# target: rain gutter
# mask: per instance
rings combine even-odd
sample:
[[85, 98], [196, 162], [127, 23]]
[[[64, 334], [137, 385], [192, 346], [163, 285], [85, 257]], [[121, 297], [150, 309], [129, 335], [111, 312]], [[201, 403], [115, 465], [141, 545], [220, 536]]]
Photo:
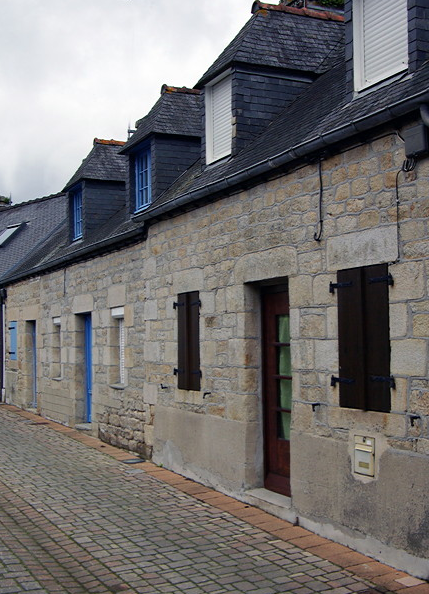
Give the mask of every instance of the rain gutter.
[[234, 191], [250, 180], [270, 173], [299, 159], [321, 151], [334, 144], [344, 141], [357, 134], [364, 132], [398, 117], [405, 115], [415, 110], [419, 110], [422, 104], [429, 102], [429, 91], [425, 90], [412, 96], [392, 104], [377, 111], [346, 123], [334, 129], [298, 144], [280, 153], [214, 182], [181, 195], [168, 201], [137, 216], [136, 220], [146, 221], [164, 215], [173, 210], [182, 208], [214, 194], [224, 193]]

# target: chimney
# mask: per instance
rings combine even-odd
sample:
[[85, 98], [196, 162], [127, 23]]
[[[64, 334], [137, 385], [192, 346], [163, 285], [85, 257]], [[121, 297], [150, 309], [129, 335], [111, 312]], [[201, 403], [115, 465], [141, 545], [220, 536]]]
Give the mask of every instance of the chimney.
[[11, 205], [11, 198], [10, 198], [3, 196], [0, 195], [0, 208], [6, 207]]
[[332, 10], [342, 12], [344, 9], [344, 0], [279, 0], [279, 4], [299, 8], [303, 8], [327, 10], [329, 11]]

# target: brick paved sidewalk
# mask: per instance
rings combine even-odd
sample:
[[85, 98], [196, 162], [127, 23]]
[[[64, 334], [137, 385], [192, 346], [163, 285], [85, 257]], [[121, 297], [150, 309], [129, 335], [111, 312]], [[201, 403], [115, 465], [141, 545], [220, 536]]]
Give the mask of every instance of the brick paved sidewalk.
[[236, 593], [259, 594], [289, 593], [294, 594], [341, 594], [379, 592], [396, 592], [400, 594], [429, 594], [429, 584], [423, 582], [277, 518], [147, 462], [125, 464], [133, 455], [73, 430], [3, 403], [0, 408], [0, 594], [90, 594], [94, 593], [155, 594], [159, 593], [212, 594]]

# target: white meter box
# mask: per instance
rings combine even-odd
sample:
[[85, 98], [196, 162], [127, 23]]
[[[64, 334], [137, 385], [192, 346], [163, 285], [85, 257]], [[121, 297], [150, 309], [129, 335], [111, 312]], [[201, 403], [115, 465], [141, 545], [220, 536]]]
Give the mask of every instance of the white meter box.
[[363, 475], [374, 477], [375, 439], [371, 437], [361, 436], [355, 436], [354, 457], [354, 472]]

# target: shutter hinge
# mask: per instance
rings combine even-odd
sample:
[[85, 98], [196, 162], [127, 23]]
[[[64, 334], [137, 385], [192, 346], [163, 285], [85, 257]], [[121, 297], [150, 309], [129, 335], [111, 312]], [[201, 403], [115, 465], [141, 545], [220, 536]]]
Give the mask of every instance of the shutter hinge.
[[191, 371], [191, 374], [196, 375], [198, 375], [201, 379], [202, 375], [202, 371], [200, 370], [196, 370], [198, 371]]
[[176, 309], [181, 306], [183, 306], [186, 304], [183, 302], [174, 302], [173, 305], [173, 309]]
[[395, 380], [393, 376], [378, 376], [370, 375], [370, 380], [374, 382], [384, 382], [389, 383], [391, 388], [394, 389], [396, 388]]
[[351, 287], [353, 284], [352, 280], [347, 282], [339, 283], [334, 283], [330, 282], [329, 288], [329, 292], [332, 293], [334, 293], [335, 289], [342, 288]]
[[389, 274], [384, 276], [378, 277], [369, 278], [369, 284], [377, 283], [382, 282], [387, 282], [388, 286], [393, 286], [394, 284], [394, 280], [391, 274], [389, 273]]
[[331, 381], [330, 385], [333, 387], [335, 387], [337, 383], [352, 384], [356, 383], [355, 382], [355, 379], [345, 378], [343, 378], [331, 376]]
[[198, 300], [190, 303], [190, 306], [199, 305], [197, 306], [201, 307], [201, 301], [199, 298]]
[[183, 369], [175, 368], [173, 370], [174, 375], [176, 376], [180, 374], [183, 374], [184, 372], [184, 370]]

